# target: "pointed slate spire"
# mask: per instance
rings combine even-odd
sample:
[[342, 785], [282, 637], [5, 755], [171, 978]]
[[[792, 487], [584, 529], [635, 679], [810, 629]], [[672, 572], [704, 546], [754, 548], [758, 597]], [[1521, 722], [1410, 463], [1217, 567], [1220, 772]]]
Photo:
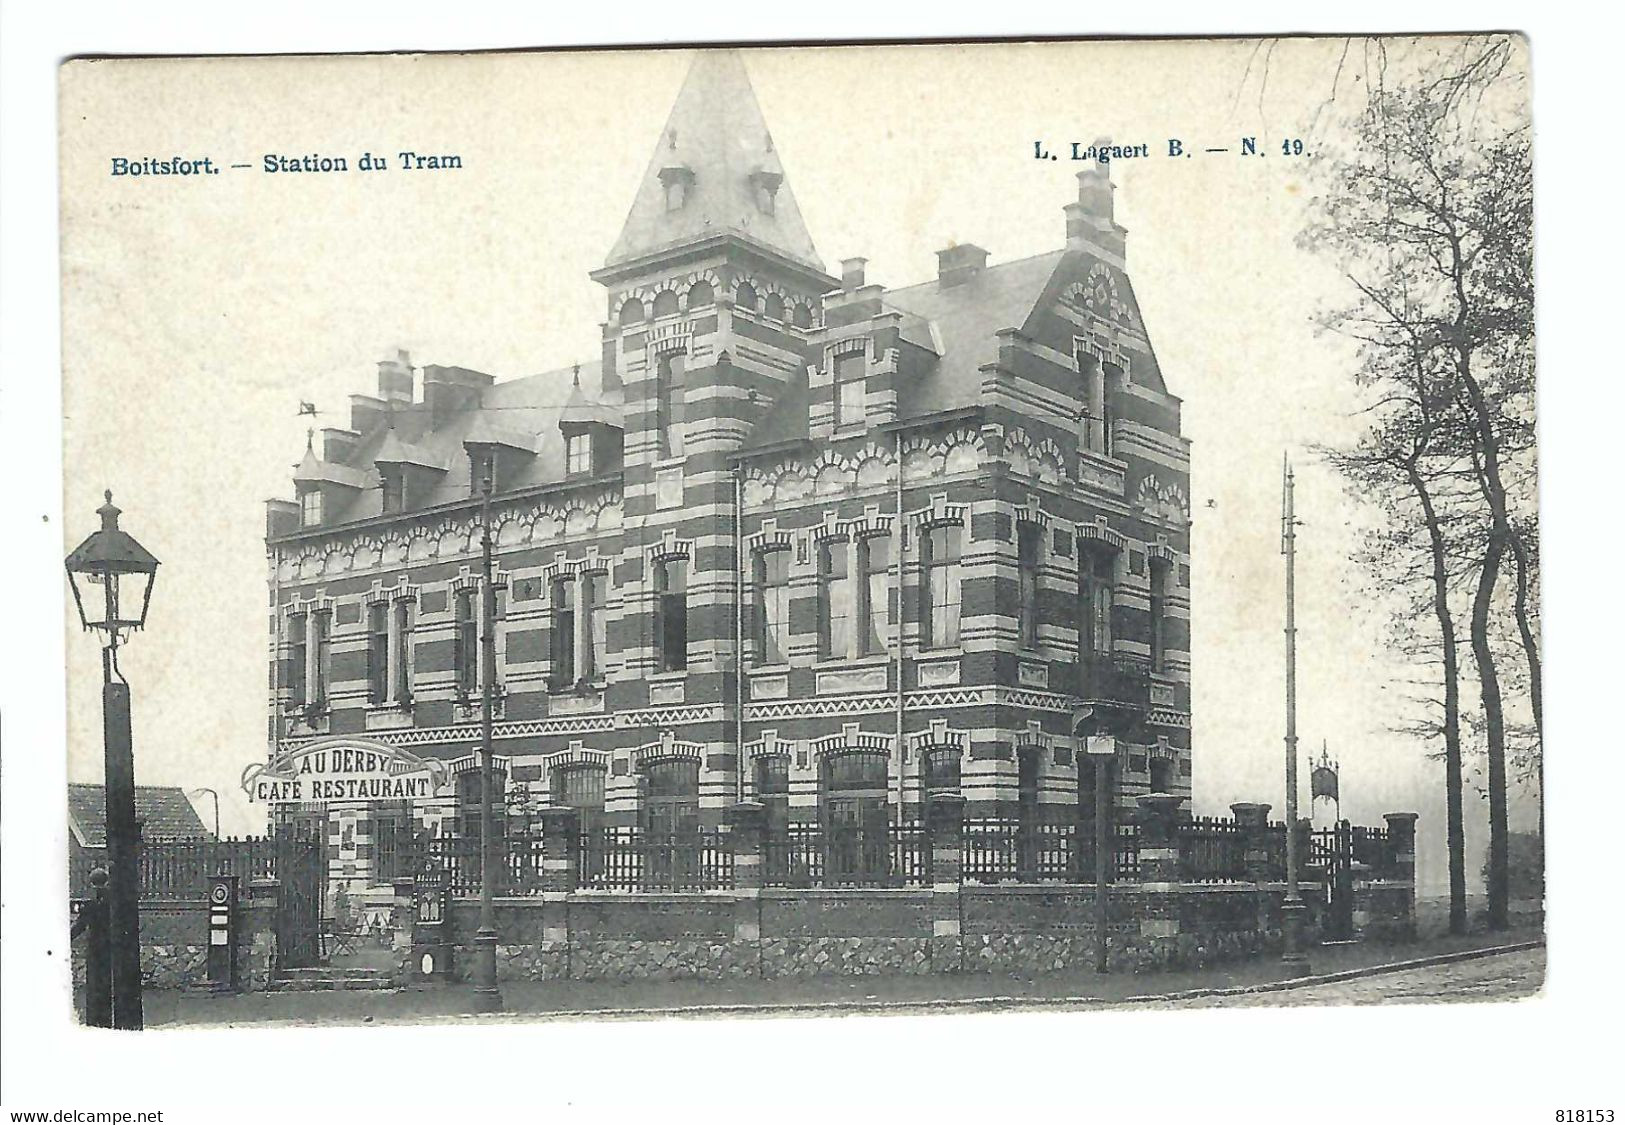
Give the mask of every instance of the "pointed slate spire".
[[735, 234], [821, 272], [823, 268], [791, 192], [740, 55], [734, 49], [699, 52], [683, 84], [605, 269], [720, 234]]

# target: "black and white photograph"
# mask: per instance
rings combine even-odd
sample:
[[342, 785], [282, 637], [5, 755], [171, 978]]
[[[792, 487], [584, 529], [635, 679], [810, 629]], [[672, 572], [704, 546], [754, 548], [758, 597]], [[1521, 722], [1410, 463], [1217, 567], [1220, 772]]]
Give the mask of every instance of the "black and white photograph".
[[[1043, 1018], [1078, 1045], [1130, 1025], [1144, 1044], [1359, 1008], [1367, 1044], [1399, 1045], [1425, 1011], [1535, 1012], [1548, 989], [1543, 570], [1536, 347], [1533, 50], [1524, 32], [1472, 31], [1197, 38], [652, 44], [632, 48], [70, 57], [56, 69], [62, 438], [57, 591], [38, 578], [28, 598], [60, 603], [66, 746], [32, 745], [66, 787], [33, 795], [62, 826], [26, 843], [60, 889], [48, 965], [60, 1020], [88, 1044], [154, 1040], [292, 1058], [325, 1031], [408, 1035], [424, 1057], [483, 1030], [563, 1036], [766, 1034], [792, 1020], [869, 1035], [923, 1021], [948, 1041], [985, 1037], [988, 1018]], [[1317, 1053], [1300, 1042], [1301, 1065], [1345, 1080], [1387, 1054]], [[1609, 1121], [1552, 1089], [1542, 1120]]]

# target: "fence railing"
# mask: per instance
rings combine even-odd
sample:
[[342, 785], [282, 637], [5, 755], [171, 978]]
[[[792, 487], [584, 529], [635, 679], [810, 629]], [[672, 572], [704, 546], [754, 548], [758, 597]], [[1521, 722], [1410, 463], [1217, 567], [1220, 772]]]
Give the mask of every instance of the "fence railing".
[[621, 891], [687, 892], [732, 889], [734, 881], [734, 859], [731, 839], [725, 831], [709, 827], [670, 834], [656, 834], [629, 827], [604, 827], [581, 832], [578, 847], [578, 882], [582, 888]]
[[[173, 900], [203, 899], [207, 894], [209, 876], [236, 875], [245, 885], [249, 879], [277, 876], [280, 854], [292, 845], [309, 843], [305, 837], [185, 838], [143, 841], [137, 854], [139, 896], [146, 899]], [[96, 867], [107, 868], [110, 861], [106, 848], [75, 849], [70, 855], [69, 890], [71, 899], [89, 899], [95, 894], [89, 876]]]
[[[923, 823], [826, 825], [813, 823], [778, 826], [763, 839], [761, 866], [764, 887], [913, 887], [930, 885], [932, 872], [931, 838]], [[734, 888], [734, 841], [728, 828], [705, 827], [672, 834], [654, 834], [637, 827], [597, 827], [579, 832], [572, 842], [578, 888], [622, 892], [692, 892]], [[972, 883], [1092, 883], [1094, 876], [1094, 833], [1078, 822], [1032, 823], [1010, 818], [966, 818], [962, 838], [962, 879]], [[1247, 828], [1229, 818], [1199, 817], [1176, 824], [1180, 881], [1195, 883], [1248, 882], [1255, 876], [1248, 866]], [[508, 834], [493, 848], [495, 894], [521, 896], [539, 894], [545, 884], [541, 834]], [[1310, 831], [1301, 861], [1305, 875], [1320, 875], [1346, 847], [1354, 859], [1378, 867], [1387, 861], [1388, 837], [1383, 829], [1351, 828], [1340, 845], [1337, 829]], [[475, 897], [480, 889], [480, 846], [474, 838], [439, 838], [425, 842], [426, 852], [413, 852], [444, 871], [456, 897]], [[1132, 884], [1140, 879], [1140, 825], [1130, 822], [1114, 824], [1108, 880]], [[1286, 828], [1275, 822], [1265, 836], [1264, 878], [1279, 881], [1285, 874]]]
[[1248, 880], [1246, 860], [1246, 835], [1244, 827], [1234, 820], [1209, 817], [1200, 817], [1180, 824], [1177, 829], [1180, 859], [1179, 866], [1181, 880], [1187, 882], [1238, 882]]

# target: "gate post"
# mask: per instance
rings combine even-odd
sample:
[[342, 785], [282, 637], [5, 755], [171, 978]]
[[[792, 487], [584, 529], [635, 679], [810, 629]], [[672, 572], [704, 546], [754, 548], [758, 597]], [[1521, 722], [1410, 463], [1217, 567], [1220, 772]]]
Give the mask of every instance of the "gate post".
[[1140, 924], [1141, 937], [1145, 940], [1152, 964], [1169, 965], [1176, 959], [1180, 932], [1180, 850], [1177, 832], [1179, 807], [1185, 799], [1174, 794], [1144, 794], [1138, 798], [1138, 821], [1140, 828], [1139, 863], [1144, 906]]
[[963, 862], [965, 798], [960, 794], [946, 793], [930, 796], [927, 806], [927, 845], [930, 851], [931, 907], [932, 926], [931, 941], [931, 963], [934, 972], [956, 972], [964, 969], [964, 950], [962, 928]]
[[1384, 853], [1390, 864], [1387, 876], [1404, 887], [1403, 921], [1399, 929], [1404, 940], [1413, 940], [1416, 934], [1415, 921], [1415, 833], [1418, 814], [1413, 812], [1384, 813], [1389, 839]]
[[542, 954], [538, 961], [543, 978], [568, 978], [571, 974], [571, 933], [569, 911], [570, 898], [582, 883], [580, 811], [572, 807], [551, 805], [540, 808], [535, 814], [542, 836]]
[[1267, 804], [1243, 802], [1230, 805], [1233, 817], [1244, 833], [1245, 863], [1247, 877], [1256, 887], [1257, 933], [1260, 949], [1264, 945], [1269, 928], [1270, 905], [1266, 887], [1269, 871], [1269, 835], [1268, 815], [1272, 806]]
[[90, 880], [96, 896], [82, 905], [71, 929], [70, 940], [82, 933], [86, 935], [86, 950], [84, 958], [84, 983], [85, 1021], [87, 1026], [113, 1027], [113, 1009], [111, 983], [110, 921], [106, 892], [109, 875], [105, 868], [97, 867], [90, 873]]
[[761, 975], [761, 889], [763, 882], [762, 863], [766, 822], [766, 807], [761, 801], [740, 801], [726, 808], [725, 819], [729, 827], [734, 867], [734, 943], [744, 947], [745, 970], [748, 975]]
[[280, 895], [280, 880], [273, 878], [251, 878], [248, 883], [247, 899], [241, 906], [242, 919], [239, 929], [238, 955], [241, 959], [238, 970], [238, 981], [246, 991], [262, 991], [267, 988], [278, 961], [277, 923]]

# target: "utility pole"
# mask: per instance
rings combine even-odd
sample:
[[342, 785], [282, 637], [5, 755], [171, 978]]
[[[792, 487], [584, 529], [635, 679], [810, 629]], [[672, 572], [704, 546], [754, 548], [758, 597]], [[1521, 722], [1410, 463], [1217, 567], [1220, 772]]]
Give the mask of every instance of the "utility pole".
[[1283, 906], [1283, 963], [1296, 975], [1306, 975], [1309, 967], [1302, 934], [1306, 909], [1300, 898], [1298, 879], [1298, 740], [1296, 726], [1295, 540], [1294, 473], [1283, 453], [1283, 488], [1282, 551], [1286, 559], [1286, 603], [1285, 626], [1286, 666], [1285, 680], [1286, 695], [1285, 771], [1286, 785], [1286, 896]]
[[500, 1012], [502, 1001], [496, 978], [496, 950], [498, 939], [494, 918], [493, 883], [496, 866], [493, 862], [493, 730], [494, 682], [496, 668], [495, 633], [496, 606], [491, 511], [496, 452], [488, 448], [481, 459], [482, 580], [481, 691], [481, 792], [480, 815], [481, 849], [481, 878], [479, 924], [475, 937], [474, 998], [476, 1012]]

